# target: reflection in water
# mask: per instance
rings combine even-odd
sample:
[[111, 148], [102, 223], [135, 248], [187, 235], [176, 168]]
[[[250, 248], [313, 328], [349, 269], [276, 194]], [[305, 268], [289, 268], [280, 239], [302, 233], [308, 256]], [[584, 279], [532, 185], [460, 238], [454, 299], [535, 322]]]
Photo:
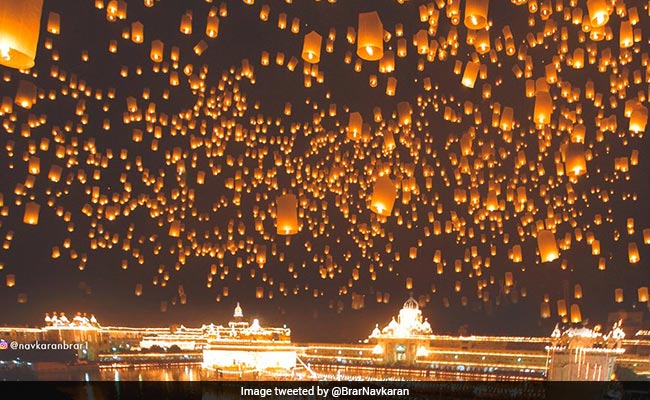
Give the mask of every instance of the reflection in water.
[[216, 372], [204, 369], [198, 366], [156, 367], [106, 368], [78, 369], [70, 369], [66, 368], [62, 369], [41, 371], [37, 371], [37, 379], [45, 381], [83, 381], [87, 382], [96, 381], [113, 381], [117, 382], [124, 381], [186, 381], [217, 380]]

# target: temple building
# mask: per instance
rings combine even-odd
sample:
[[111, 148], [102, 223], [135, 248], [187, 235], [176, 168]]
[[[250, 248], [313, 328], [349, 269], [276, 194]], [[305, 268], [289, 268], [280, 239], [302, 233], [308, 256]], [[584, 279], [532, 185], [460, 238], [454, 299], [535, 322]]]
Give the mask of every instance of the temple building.
[[398, 315], [397, 320], [393, 317], [389, 324], [382, 329], [376, 326], [369, 338], [370, 342], [377, 343], [373, 349], [373, 354], [384, 362], [389, 363], [397, 363], [414, 365], [418, 357], [426, 356], [427, 352], [428, 341], [432, 331], [430, 324], [426, 319], [423, 320], [422, 313], [416, 300], [411, 297], [404, 303]]
[[296, 350], [291, 341], [291, 331], [287, 328], [270, 328], [262, 327], [258, 319], [253, 319], [252, 323], [244, 321], [243, 312], [238, 302], [233, 315], [233, 320], [229, 322], [227, 327], [219, 326], [213, 326], [205, 333], [206, 345], [203, 351], [203, 360], [202, 364], [203, 368], [215, 369], [225, 372], [233, 372], [237, 373], [253, 371], [263, 371], [276, 370], [282, 373], [293, 370], [296, 365]]
[[602, 334], [600, 324], [592, 329], [584, 327], [577, 328], [573, 327], [563, 331], [556, 327], [551, 336], [551, 345], [546, 347], [549, 357], [548, 379], [555, 381], [609, 381], [614, 377], [615, 365], [618, 357], [626, 351], [622, 346], [622, 340], [626, 337], [618, 321], [609, 333]]

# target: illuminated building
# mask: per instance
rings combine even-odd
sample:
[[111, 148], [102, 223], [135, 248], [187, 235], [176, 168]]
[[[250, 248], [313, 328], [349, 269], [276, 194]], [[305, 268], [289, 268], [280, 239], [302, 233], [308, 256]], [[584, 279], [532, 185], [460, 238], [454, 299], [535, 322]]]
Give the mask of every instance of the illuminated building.
[[207, 345], [203, 351], [203, 358], [202, 367], [207, 368], [233, 370], [238, 371], [257, 370], [280, 370], [291, 371], [296, 365], [296, 351], [291, 342], [291, 331], [287, 328], [265, 328], [261, 326], [258, 319], [254, 319], [251, 324], [243, 320], [243, 312], [238, 303], [233, 316], [233, 321], [228, 322], [228, 327], [213, 327], [206, 332]]
[[390, 363], [403, 361], [407, 364], [414, 364], [417, 358], [427, 355], [426, 348], [429, 337], [432, 331], [429, 322], [422, 319], [422, 313], [416, 300], [411, 297], [404, 304], [399, 313], [397, 320], [393, 318], [390, 323], [380, 330], [378, 325], [373, 331], [370, 337], [377, 344], [373, 349], [373, 354], [379, 357], [385, 362]]
[[[488, 380], [543, 380], [583, 379], [597, 380], [610, 378], [614, 367], [623, 366], [642, 376], [650, 376], [650, 343], [648, 331], [640, 330], [632, 338], [626, 339], [619, 323], [606, 335], [600, 334], [599, 328], [590, 329], [570, 327], [562, 331], [556, 330], [548, 337], [489, 336], [457, 336], [436, 334], [414, 299], [410, 298], [404, 304], [398, 315], [382, 328], [376, 326], [366, 341], [350, 344], [316, 343], [292, 343], [289, 328], [264, 328], [256, 318], [251, 322], [244, 320], [242, 308], [237, 305], [232, 320], [226, 326], [211, 324], [192, 329], [183, 325], [164, 328], [138, 327], [104, 327], [94, 318], [79, 314], [71, 321], [62, 314], [46, 318], [46, 326], [39, 328], [0, 327], [0, 339], [23, 342], [46, 341], [88, 341], [88, 354], [78, 354], [79, 358], [99, 362], [99, 366], [116, 367], [138, 364], [151, 366], [172, 364], [199, 365], [206, 369], [215, 370], [227, 378], [267, 376], [284, 379], [314, 378], [332, 380], [343, 379]], [[151, 351], [157, 346], [163, 351]]]
[[621, 346], [625, 335], [620, 327], [619, 323], [615, 323], [611, 331], [604, 336], [600, 331], [600, 326], [590, 329], [584, 327], [580, 328], [571, 328], [561, 331], [557, 326], [551, 336], [552, 344], [546, 347], [549, 357], [549, 369], [548, 376], [549, 380], [576, 381], [580, 380], [599, 381], [605, 381], [610, 380], [613, 374], [617, 356], [622, 354], [626, 351]]

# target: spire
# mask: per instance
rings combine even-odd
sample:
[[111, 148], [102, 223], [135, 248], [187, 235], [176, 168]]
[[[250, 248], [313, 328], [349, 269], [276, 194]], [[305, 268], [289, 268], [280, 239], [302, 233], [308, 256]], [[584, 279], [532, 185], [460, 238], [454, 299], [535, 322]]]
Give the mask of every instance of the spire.
[[243, 312], [241, 307], [239, 303], [240, 302], [237, 302], [237, 306], [235, 308], [233, 316], [235, 318], [243, 318]]

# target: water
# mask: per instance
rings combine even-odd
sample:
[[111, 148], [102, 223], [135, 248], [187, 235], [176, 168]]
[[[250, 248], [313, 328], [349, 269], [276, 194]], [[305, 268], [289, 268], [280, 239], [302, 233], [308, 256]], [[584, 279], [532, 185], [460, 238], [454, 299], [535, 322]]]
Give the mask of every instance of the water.
[[117, 382], [128, 381], [142, 382], [147, 381], [165, 381], [169, 382], [186, 381], [190, 382], [197, 381], [211, 381], [218, 380], [218, 376], [217, 372], [203, 369], [198, 365], [187, 365], [185, 366], [138, 366], [127, 368], [104, 368], [72, 367], [54, 370], [40, 371], [36, 371], [36, 379], [44, 381], [83, 381], [87, 382], [102, 381], [113, 381]]

